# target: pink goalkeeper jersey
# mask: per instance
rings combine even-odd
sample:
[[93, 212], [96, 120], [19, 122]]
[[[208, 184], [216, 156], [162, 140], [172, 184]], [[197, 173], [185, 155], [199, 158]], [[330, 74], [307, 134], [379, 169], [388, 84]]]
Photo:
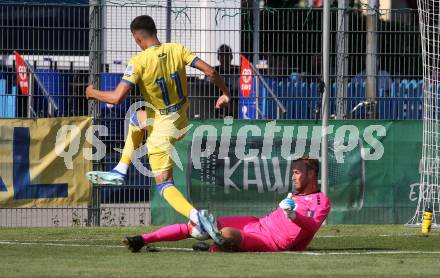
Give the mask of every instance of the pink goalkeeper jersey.
[[259, 219], [259, 221], [251, 224], [246, 227], [247, 231], [252, 232], [252, 230], [263, 232], [272, 238], [274, 244], [281, 250], [286, 250], [299, 251], [304, 250], [311, 241], [325, 219], [328, 216], [331, 206], [330, 202], [327, 196], [320, 192], [306, 195], [294, 195], [294, 200], [296, 204], [296, 217], [293, 221], [286, 217], [281, 207], [269, 214]]

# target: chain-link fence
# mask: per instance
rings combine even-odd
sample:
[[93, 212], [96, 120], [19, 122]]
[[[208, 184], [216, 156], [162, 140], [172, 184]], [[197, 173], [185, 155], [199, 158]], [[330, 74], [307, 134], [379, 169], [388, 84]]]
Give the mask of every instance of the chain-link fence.
[[[279, 119], [319, 119], [320, 86], [322, 63], [322, 9], [274, 8], [267, 6], [255, 10], [251, 1], [200, 1], [206, 5], [193, 1], [157, 1], [143, 3], [131, 1], [95, 1], [82, 5], [75, 1], [71, 4], [44, 5], [32, 3], [22, 4], [17, 3], [1, 4], [2, 61], [1, 72], [2, 117], [29, 117], [85, 115], [90, 112], [84, 94], [86, 84], [91, 82], [101, 89], [112, 89], [119, 81], [129, 59], [140, 51], [132, 37], [128, 26], [134, 17], [144, 14], [152, 15], [156, 22], [161, 42], [180, 42], [217, 69], [230, 88], [234, 100], [228, 110], [216, 111], [212, 108], [219, 92], [209, 80], [196, 70], [189, 68], [190, 118], [208, 119], [221, 118], [228, 114], [242, 119], [239, 88], [240, 54], [249, 59], [256, 68], [254, 92], [258, 87], [258, 96], [255, 100], [259, 111], [256, 116], [261, 119], [277, 119], [275, 98], [280, 100], [287, 110]], [[378, 109], [373, 117], [379, 119], [421, 119], [421, 51], [416, 10], [370, 10], [362, 6], [331, 10], [331, 29], [330, 70], [332, 83], [330, 113], [337, 118], [365, 118], [366, 81], [371, 75], [375, 80], [375, 99]], [[30, 72], [41, 81], [34, 84], [32, 101], [17, 91], [13, 53], [17, 49], [30, 65]], [[128, 104], [141, 98], [137, 89], [124, 104], [112, 110], [102, 103], [92, 113], [104, 119], [122, 118]], [[370, 72], [366, 72], [368, 55], [374, 56], [375, 68]], [[57, 106], [56, 111], [49, 111], [49, 104], [53, 101]], [[16, 101], [15, 107], [5, 107], [12, 98]], [[375, 15], [373, 24], [368, 23], [370, 14]], [[16, 97], [8, 96], [15, 92]]]
[[[125, 115], [130, 105], [142, 98], [136, 88], [121, 105], [116, 106], [88, 101], [85, 97], [85, 88], [90, 82], [102, 90], [112, 90], [119, 82], [129, 59], [140, 51], [132, 38], [129, 26], [132, 19], [139, 15], [148, 14], [154, 18], [158, 29], [158, 37], [163, 42], [180, 42], [217, 69], [232, 93], [232, 101], [229, 108], [215, 111], [214, 104], [220, 93], [201, 72], [188, 67], [189, 111], [190, 119], [219, 119], [225, 117], [246, 118], [250, 108], [255, 110], [254, 119], [320, 119], [322, 60], [322, 9], [306, 8], [275, 8], [268, 5], [256, 7], [253, 1], [157, 1], [63, 1], [56, 4], [29, 2], [0, 1], [1, 60], [0, 65], [0, 118], [64, 117], [86, 115], [93, 115], [95, 123], [107, 126], [110, 134], [100, 139], [106, 144], [106, 158], [94, 163], [94, 169], [111, 170], [121, 155], [115, 149], [123, 148]], [[331, 26], [330, 73], [331, 77], [330, 112], [335, 119], [422, 119], [422, 69], [417, 10], [370, 10], [362, 6], [348, 6], [343, 9], [333, 8], [331, 14]], [[97, 187], [93, 189], [93, 202], [89, 207], [71, 208], [18, 209], [0, 208], [0, 226], [69, 225], [125, 225], [149, 223], [149, 209], [147, 205], [151, 180], [132, 169], [128, 181], [128, 186], [115, 188]], [[239, 86], [240, 72], [240, 55], [248, 59], [254, 70], [252, 95], [250, 99], [251, 107], [243, 106], [250, 101], [240, 94]], [[14, 51], [18, 51], [25, 59], [29, 76], [29, 94], [25, 96], [18, 86]], [[373, 95], [367, 91], [369, 82], [374, 85]], [[280, 107], [285, 107], [285, 113], [280, 112]]]

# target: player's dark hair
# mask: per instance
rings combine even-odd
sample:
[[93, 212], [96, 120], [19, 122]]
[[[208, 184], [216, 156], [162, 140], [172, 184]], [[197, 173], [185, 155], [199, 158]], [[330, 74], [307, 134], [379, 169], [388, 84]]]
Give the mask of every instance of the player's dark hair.
[[156, 35], [157, 31], [155, 23], [152, 17], [147, 15], [142, 15], [133, 19], [133, 20], [130, 25], [130, 29], [132, 33], [136, 31], [142, 31], [146, 32], [150, 35]]
[[318, 159], [311, 158], [307, 156], [303, 156], [303, 157], [293, 161], [292, 166], [292, 170], [300, 165], [302, 165], [306, 167], [307, 171], [311, 170], [315, 171], [316, 176], [318, 176], [319, 170], [319, 163]]

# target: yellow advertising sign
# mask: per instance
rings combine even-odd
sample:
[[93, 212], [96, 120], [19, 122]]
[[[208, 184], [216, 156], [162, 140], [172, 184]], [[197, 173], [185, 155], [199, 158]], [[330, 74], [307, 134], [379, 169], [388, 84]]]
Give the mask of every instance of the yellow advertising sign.
[[91, 161], [84, 158], [83, 151], [90, 151], [90, 138], [86, 138], [87, 131], [93, 120], [89, 117], [70, 117], [68, 118], [20, 119], [0, 119], [0, 207], [36, 207], [59, 206], [87, 204], [90, 200], [91, 186], [85, 177], [85, 173], [91, 169]]

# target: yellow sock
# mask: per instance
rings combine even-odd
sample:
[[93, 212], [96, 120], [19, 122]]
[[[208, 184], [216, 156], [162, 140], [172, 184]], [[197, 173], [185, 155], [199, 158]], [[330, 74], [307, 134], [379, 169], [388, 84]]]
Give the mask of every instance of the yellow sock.
[[194, 208], [186, 199], [180, 191], [174, 186], [168, 186], [170, 187], [166, 187], [163, 191], [163, 196], [165, 199], [175, 210], [189, 219], [190, 217], [190, 213]]
[[127, 136], [120, 161], [120, 162], [124, 163], [129, 164], [131, 163], [131, 159], [134, 152], [141, 144], [143, 139], [144, 131], [141, 129], [137, 127], [130, 124]]

